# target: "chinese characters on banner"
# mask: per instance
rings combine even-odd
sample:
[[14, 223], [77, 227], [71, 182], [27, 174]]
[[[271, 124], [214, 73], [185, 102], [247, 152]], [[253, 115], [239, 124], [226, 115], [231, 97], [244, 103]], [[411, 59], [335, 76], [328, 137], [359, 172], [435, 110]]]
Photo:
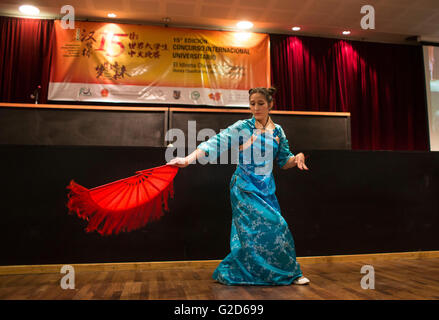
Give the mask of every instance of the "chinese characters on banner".
[[186, 104], [228, 106], [248, 106], [248, 90], [253, 87], [270, 87], [270, 71], [269, 38], [266, 34], [172, 28], [106, 23], [84, 22], [75, 22], [75, 29], [63, 29], [59, 21], [55, 21], [56, 38], [53, 51], [49, 89], [49, 100], [146, 103]]

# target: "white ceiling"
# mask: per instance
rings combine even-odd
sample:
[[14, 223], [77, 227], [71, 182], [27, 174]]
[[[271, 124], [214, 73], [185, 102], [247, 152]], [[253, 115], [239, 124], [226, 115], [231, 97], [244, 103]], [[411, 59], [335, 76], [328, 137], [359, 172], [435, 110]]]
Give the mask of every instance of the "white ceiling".
[[[73, 5], [77, 19], [101, 20], [145, 24], [163, 24], [163, 18], [170, 17], [169, 27], [189, 27], [222, 30], [232, 30], [238, 20], [251, 20], [254, 24], [253, 31], [257, 32], [306, 35], [343, 38], [341, 32], [346, 29], [352, 32], [349, 38], [369, 41], [404, 42], [409, 37], [419, 36], [439, 38], [439, 0], [17, 0], [0, 0], [0, 15], [19, 16], [18, 6], [22, 4], [33, 4], [40, 8], [40, 16], [48, 18], [61, 18], [60, 9], [65, 4]], [[376, 30], [362, 30], [360, 26], [361, 15], [360, 10], [365, 3], [374, 6], [376, 17]], [[298, 33], [292, 32], [290, 28], [297, 25], [303, 29]], [[111, 12], [118, 14], [116, 19], [108, 19], [107, 14]]]

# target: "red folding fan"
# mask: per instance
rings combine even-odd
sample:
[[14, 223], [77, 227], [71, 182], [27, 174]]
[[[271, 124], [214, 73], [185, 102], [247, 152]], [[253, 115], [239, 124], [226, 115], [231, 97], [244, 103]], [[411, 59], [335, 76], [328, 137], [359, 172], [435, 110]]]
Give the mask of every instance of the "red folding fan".
[[174, 196], [173, 181], [178, 171], [178, 167], [170, 165], [164, 165], [140, 171], [136, 171], [136, 175], [109, 183], [92, 189], [88, 189], [78, 184], [72, 180], [66, 189], [70, 189], [68, 196], [69, 199], [67, 205], [70, 214], [75, 213], [81, 218], [88, 221], [87, 232], [96, 231], [103, 235], [117, 234], [122, 231], [130, 231], [141, 228], [151, 221], [159, 219], [163, 216], [163, 204], [165, 212], [169, 210], [168, 205], [168, 198]]

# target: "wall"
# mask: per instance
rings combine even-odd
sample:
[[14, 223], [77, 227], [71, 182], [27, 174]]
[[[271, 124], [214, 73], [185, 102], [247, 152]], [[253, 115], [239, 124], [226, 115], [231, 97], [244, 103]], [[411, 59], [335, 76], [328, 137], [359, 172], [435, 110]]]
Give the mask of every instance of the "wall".
[[[86, 222], [66, 213], [67, 186], [71, 179], [84, 186], [90, 188], [133, 175], [135, 171], [165, 164], [164, 148], [142, 147], [54, 146], [27, 146], [1, 145], [0, 163], [3, 170], [3, 185], [1, 206], [0, 265], [154, 261], [221, 259], [228, 253], [231, 218], [228, 184], [235, 165], [192, 165], [179, 171], [175, 179], [175, 198], [170, 201], [170, 211], [162, 219], [139, 230], [114, 236], [102, 237], [97, 233], [85, 233]], [[300, 150], [310, 154], [308, 173], [293, 168], [284, 172], [275, 167], [277, 193], [283, 215], [288, 223], [294, 237], [298, 256], [395, 252], [439, 249], [438, 227], [439, 199], [439, 152], [405, 152], [326, 150]]]

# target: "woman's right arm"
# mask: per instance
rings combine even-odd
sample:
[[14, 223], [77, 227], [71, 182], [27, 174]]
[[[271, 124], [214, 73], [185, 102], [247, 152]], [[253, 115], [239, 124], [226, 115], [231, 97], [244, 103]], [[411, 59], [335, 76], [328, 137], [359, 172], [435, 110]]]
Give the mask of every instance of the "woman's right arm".
[[178, 157], [173, 159], [166, 164], [175, 165], [179, 167], [183, 168], [194, 162], [199, 159], [207, 156], [213, 159], [218, 157], [221, 153], [230, 148], [232, 138], [239, 133], [242, 123], [240, 119], [233, 124], [210, 138], [206, 141], [199, 144], [196, 150], [189, 155], [185, 157]]

